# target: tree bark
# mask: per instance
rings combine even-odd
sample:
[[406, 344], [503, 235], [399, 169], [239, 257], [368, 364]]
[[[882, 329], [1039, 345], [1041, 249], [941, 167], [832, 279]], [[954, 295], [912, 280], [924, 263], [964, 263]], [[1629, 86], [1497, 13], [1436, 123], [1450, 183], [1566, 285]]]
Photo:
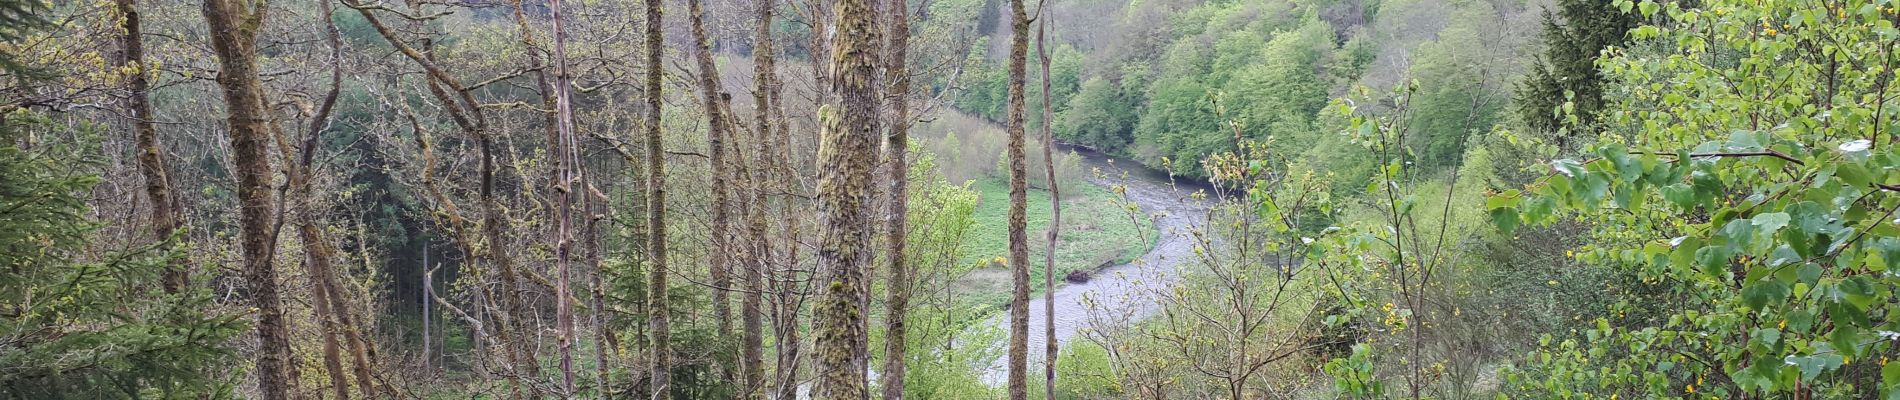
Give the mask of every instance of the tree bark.
[[[318, 1], [327, 44], [331, 52], [332, 64], [329, 86], [311, 118], [298, 151], [292, 152], [287, 143], [279, 142], [285, 157], [296, 154], [297, 159], [285, 169], [292, 193], [286, 194], [295, 201], [295, 209], [299, 210], [298, 227], [300, 240], [305, 244], [307, 268], [313, 281], [314, 307], [320, 324], [325, 330], [327, 364], [337, 337], [343, 338], [350, 352], [353, 373], [359, 390], [365, 398], [377, 398], [371, 362], [375, 348], [362, 334], [354, 316], [348, 294], [343, 290], [335, 268], [337, 248], [322, 231], [323, 224], [314, 196], [312, 164], [321, 133], [327, 128], [341, 89], [342, 72], [340, 68], [341, 52], [340, 33], [329, 16], [332, 9], [328, 1]], [[339, 399], [348, 397], [342, 394], [347, 387], [342, 381], [342, 370], [332, 370]]]
[[649, 265], [648, 302], [650, 365], [649, 374], [652, 399], [668, 399], [670, 386], [670, 331], [667, 295], [667, 275], [665, 214], [663, 146], [661, 128], [661, 114], [663, 69], [661, 59], [663, 50], [662, 25], [662, 4], [658, 1], [646, 1], [645, 6], [646, 48], [644, 93], [646, 104], [644, 119], [647, 159], [647, 256]]
[[1042, 97], [1042, 122], [1041, 126], [1047, 185], [1049, 189], [1052, 213], [1046, 233], [1044, 284], [1045, 316], [1045, 399], [1055, 399], [1058, 345], [1054, 324], [1054, 311], [1055, 253], [1061, 222], [1061, 199], [1059, 185], [1057, 181], [1053, 148], [1055, 144], [1052, 134], [1053, 113], [1051, 99], [1051, 66], [1046, 44], [1046, 32], [1050, 23], [1049, 14], [1038, 15], [1037, 49], [1040, 61]]
[[[145, 189], [152, 208], [149, 220], [156, 240], [166, 243], [175, 243], [173, 236], [182, 223], [182, 209], [175, 194], [163, 156], [164, 148], [156, 129], [154, 109], [150, 101], [151, 86], [148, 77], [151, 71], [145, 66], [141, 16], [136, 0], [117, 0], [116, 5], [122, 16], [121, 27], [124, 31], [121, 37], [122, 53], [118, 64], [132, 72], [127, 78], [128, 103], [138, 152], [137, 160], [140, 172], [145, 181]], [[189, 285], [188, 262], [184, 257], [169, 260], [160, 285], [166, 293], [178, 293]], [[174, 245], [168, 244], [163, 248], [170, 249]]]
[[753, 53], [755, 70], [753, 156], [745, 170], [748, 189], [752, 192], [749, 220], [748, 241], [749, 254], [743, 278], [744, 296], [741, 306], [742, 344], [741, 374], [745, 391], [741, 398], [750, 400], [765, 398], [765, 384], [763, 370], [763, 338], [761, 330], [761, 309], [764, 289], [763, 280], [768, 268], [771, 246], [767, 241], [765, 216], [767, 204], [765, 179], [767, 175], [760, 170], [770, 170], [772, 130], [769, 98], [776, 78], [773, 70], [771, 29], [775, 13], [773, 0], [760, 0], [755, 4], [757, 15]]
[[227, 109], [228, 134], [233, 155], [240, 209], [241, 250], [246, 264], [244, 274], [258, 318], [257, 329], [260, 345], [257, 355], [257, 374], [259, 382], [259, 397], [268, 400], [288, 399], [291, 393], [289, 339], [273, 262], [275, 240], [272, 236], [272, 194], [270, 188], [272, 173], [269, 157], [267, 124], [270, 118], [264, 102], [262, 84], [257, 77], [256, 48], [257, 35], [267, 15], [267, 4], [261, 0], [205, 0], [202, 11], [209, 26], [212, 47], [219, 62], [218, 80]]
[[824, 275], [816, 317], [818, 382], [812, 394], [815, 400], [861, 400], [867, 398], [865, 333], [866, 312], [865, 267], [869, 260], [869, 239], [872, 228], [866, 208], [875, 161], [875, 139], [879, 132], [880, 96], [876, 89], [881, 34], [872, 5], [866, 0], [838, 0], [836, 4], [838, 39], [833, 50], [830, 70], [835, 71], [830, 88], [839, 103], [819, 111], [822, 123], [818, 209], [823, 232], [818, 255], [820, 273]]
[[568, 70], [562, 4], [560, 0], [549, 0], [549, 5], [555, 48], [553, 54], [555, 81], [552, 86], [556, 100], [557, 138], [554, 149], [557, 154], [555, 190], [558, 194], [557, 223], [557, 309], [558, 343], [562, 376], [562, 396], [570, 398], [576, 396], [572, 351], [574, 330], [571, 309], [571, 260], [573, 243], [572, 212], [574, 196], [578, 194], [575, 185], [580, 182], [574, 171], [578, 160], [577, 141], [574, 134], [570, 87], [571, 77]]
[[[730, 273], [731, 236], [729, 179], [731, 167], [727, 159], [728, 122], [725, 113], [724, 95], [720, 89], [721, 81], [704, 26], [702, 0], [688, 0], [690, 23], [703, 107], [709, 123], [707, 130], [709, 149], [712, 203], [712, 218], [709, 233], [711, 244], [708, 252], [709, 274], [712, 281], [712, 299], [717, 336], [729, 337], [731, 314], [729, 292], [731, 288]], [[721, 369], [730, 373], [729, 368]]]
[[1027, 399], [1027, 356], [1029, 276], [1028, 271], [1028, 247], [1026, 233], [1026, 190], [1024, 93], [1028, 31], [1029, 22], [1024, 11], [1024, 0], [1011, 0], [1012, 30], [1008, 76], [1007, 111], [1008, 159], [1010, 172], [1010, 207], [1008, 217], [1009, 262], [1012, 269], [1013, 290], [1009, 309], [1010, 321], [1010, 338], [1008, 348], [1008, 374], [1007, 387], [1009, 398], [1013, 400]]
[[906, 0], [889, 0], [887, 7], [890, 28], [886, 61], [891, 102], [891, 125], [886, 147], [885, 163], [889, 166], [887, 255], [889, 266], [887, 278], [885, 362], [881, 374], [882, 398], [886, 400], [902, 400], [905, 388], [907, 336], [906, 320], [912, 282], [906, 248], [908, 236], [908, 175], [910, 170], [907, 159], [908, 142], [910, 81], [907, 61], [908, 39], [910, 34], [908, 6]]

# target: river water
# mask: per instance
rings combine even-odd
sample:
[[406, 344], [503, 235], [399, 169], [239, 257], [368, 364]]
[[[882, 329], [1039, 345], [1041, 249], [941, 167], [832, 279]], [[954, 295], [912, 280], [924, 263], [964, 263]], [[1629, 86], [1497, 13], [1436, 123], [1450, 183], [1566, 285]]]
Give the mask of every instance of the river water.
[[[1186, 179], [1173, 179], [1167, 174], [1127, 160], [1121, 160], [1084, 148], [1058, 144], [1057, 151], [1073, 151], [1083, 158], [1081, 165], [1085, 171], [1101, 171], [1087, 178], [1088, 183], [1108, 187], [1124, 184], [1127, 200], [1137, 205], [1157, 233], [1154, 245], [1149, 252], [1127, 264], [1113, 266], [1095, 272], [1091, 279], [1083, 283], [1067, 283], [1054, 289], [1053, 303], [1040, 296], [1033, 297], [1029, 303], [1028, 369], [1032, 388], [1042, 379], [1049, 305], [1053, 304], [1053, 319], [1058, 346], [1066, 346], [1085, 338], [1077, 334], [1123, 329], [1161, 310], [1152, 293], [1166, 289], [1178, 280], [1180, 263], [1192, 260], [1193, 243], [1185, 232], [1192, 227], [1203, 225], [1206, 214], [1199, 202], [1189, 198], [1192, 194], [1205, 188], [1205, 184]], [[1008, 375], [1007, 356], [980, 367], [984, 382], [993, 387], [1005, 385]], [[1009, 329], [1005, 311], [992, 318], [990, 324], [1005, 332]], [[1007, 335], [994, 345], [1000, 350], [1007, 346]]]

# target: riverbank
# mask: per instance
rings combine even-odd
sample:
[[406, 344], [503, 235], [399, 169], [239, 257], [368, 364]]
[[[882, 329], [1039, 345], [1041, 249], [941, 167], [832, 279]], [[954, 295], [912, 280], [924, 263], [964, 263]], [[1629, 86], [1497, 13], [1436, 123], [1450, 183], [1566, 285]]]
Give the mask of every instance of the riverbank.
[[[1064, 285], [1064, 277], [1073, 271], [1091, 272], [1106, 266], [1125, 264], [1150, 250], [1155, 234], [1144, 214], [1131, 212], [1117, 205], [1121, 203], [1108, 187], [1091, 181], [1064, 186], [1063, 224], [1057, 244], [1055, 275], [1058, 287]], [[986, 264], [955, 283], [958, 295], [983, 304], [1006, 306], [1011, 290], [1010, 269], [1004, 264], [995, 262], [1008, 256], [1008, 184], [1000, 179], [988, 178], [972, 182], [972, 188], [979, 193], [979, 203], [972, 216], [973, 224], [965, 244], [964, 265]], [[1039, 296], [1044, 286], [1046, 231], [1050, 217], [1049, 192], [1032, 188], [1027, 194], [1026, 223], [1030, 249], [1030, 284], [1032, 292]]]
[[[1148, 251], [1133, 260], [1100, 270], [1088, 282], [1058, 286], [1050, 303], [1041, 295], [1033, 296], [1029, 304], [1028, 345], [1029, 370], [1040, 371], [1046, 345], [1046, 328], [1053, 319], [1057, 345], [1065, 346], [1073, 342], [1085, 329], [1103, 330], [1122, 329], [1160, 311], [1152, 294], [1176, 283], [1180, 273], [1177, 265], [1193, 257], [1193, 246], [1185, 231], [1205, 222], [1204, 209], [1189, 197], [1200, 188], [1192, 183], [1172, 181], [1166, 174], [1085, 150], [1078, 150], [1085, 169], [1102, 171], [1102, 175], [1089, 177], [1090, 186], [1099, 188], [1124, 187], [1125, 200], [1099, 206], [1106, 209], [1130, 202], [1138, 207], [1148, 240], [1144, 242]], [[1008, 373], [1006, 358], [999, 358], [992, 364], [974, 366], [982, 370], [983, 382], [993, 387], [1004, 384]], [[991, 327], [1008, 331], [1007, 313], [1000, 312], [988, 320]], [[1007, 345], [1007, 336], [992, 345], [1001, 348]], [[1047, 316], [1052, 304], [1053, 318]]]

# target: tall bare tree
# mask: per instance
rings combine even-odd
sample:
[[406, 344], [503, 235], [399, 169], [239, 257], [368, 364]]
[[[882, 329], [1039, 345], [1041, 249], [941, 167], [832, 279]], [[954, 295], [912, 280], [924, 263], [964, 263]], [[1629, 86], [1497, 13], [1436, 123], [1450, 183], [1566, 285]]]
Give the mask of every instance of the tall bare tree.
[[1029, 278], [1028, 271], [1028, 248], [1026, 230], [1026, 203], [1027, 181], [1024, 143], [1025, 129], [1024, 111], [1026, 60], [1029, 21], [1025, 13], [1025, 0], [1010, 0], [1012, 31], [1008, 73], [1007, 114], [1008, 156], [1010, 180], [1010, 206], [1008, 217], [1009, 262], [1012, 269], [1012, 296], [1009, 308], [1010, 336], [1008, 347], [1008, 373], [1007, 387], [1010, 400], [1020, 400], [1027, 398], [1027, 355]]
[[890, 28], [886, 58], [891, 114], [891, 124], [885, 148], [884, 162], [889, 168], [887, 175], [889, 185], [887, 202], [888, 210], [887, 256], [889, 267], [887, 278], [885, 362], [881, 374], [882, 399], [895, 400], [903, 397], [906, 368], [906, 321], [911, 288], [911, 278], [906, 251], [908, 224], [907, 193], [909, 166], [906, 156], [908, 145], [910, 80], [907, 60], [910, 34], [908, 6], [905, 0], [889, 0], [886, 9]]
[[748, 220], [748, 256], [742, 281], [744, 291], [740, 309], [741, 315], [742, 343], [741, 374], [745, 391], [741, 399], [765, 399], [765, 383], [763, 371], [763, 336], [761, 330], [761, 309], [764, 293], [763, 279], [767, 272], [771, 246], [766, 238], [767, 191], [765, 181], [769, 175], [763, 171], [771, 169], [773, 130], [770, 99], [775, 79], [772, 51], [772, 26], [775, 15], [774, 0], [758, 0], [755, 5], [757, 14], [753, 51], [755, 83], [754, 96], [754, 127], [751, 143], [752, 158], [745, 169], [746, 188], [751, 192]]
[[649, 388], [654, 399], [667, 399], [670, 386], [670, 331], [667, 295], [667, 276], [664, 182], [664, 155], [661, 119], [663, 69], [660, 63], [664, 44], [662, 34], [662, 2], [649, 0], [645, 2], [645, 17], [646, 37], [644, 94], [645, 100], [644, 130], [647, 161], [647, 211], [646, 215], [649, 274], [648, 291], [649, 346], [650, 352]]
[[[281, 129], [272, 128], [286, 164], [284, 169], [288, 184], [285, 190], [286, 213], [295, 210], [298, 236], [304, 247], [304, 263], [311, 281], [314, 316], [322, 330], [324, 363], [329, 372], [333, 392], [338, 399], [348, 399], [348, 378], [353, 376], [364, 398], [376, 398], [377, 392], [371, 364], [373, 346], [364, 336], [337, 273], [338, 248], [324, 231], [324, 224], [315, 192], [313, 162], [322, 133], [327, 129], [341, 90], [342, 78], [341, 64], [342, 48], [340, 34], [330, 16], [331, 6], [328, 1], [318, 1], [324, 36], [332, 62], [327, 89], [316, 105], [300, 104], [310, 116], [302, 139], [294, 151]], [[342, 368], [339, 342], [347, 344], [353, 368], [347, 374]], [[272, 235], [278, 235], [278, 229], [273, 228]], [[285, 221], [279, 219], [276, 225], [281, 226]]]
[[243, 276], [249, 287], [258, 319], [257, 330], [260, 346], [256, 356], [260, 398], [274, 400], [289, 399], [292, 389], [289, 338], [273, 262], [275, 239], [272, 234], [273, 206], [271, 188], [272, 172], [268, 145], [270, 117], [264, 99], [264, 90], [258, 76], [256, 49], [257, 36], [267, 16], [268, 4], [263, 0], [206, 0], [203, 4], [203, 13], [210, 29], [211, 43], [219, 64], [217, 81], [226, 105], [228, 134], [233, 157], [240, 208], [241, 249], [246, 265]]
[[572, 112], [571, 81], [567, 58], [562, 5], [561, 0], [550, 0], [548, 4], [550, 9], [554, 43], [553, 60], [556, 78], [552, 86], [555, 97], [558, 136], [554, 150], [557, 154], [555, 187], [558, 193], [557, 271], [558, 275], [556, 287], [558, 339], [562, 377], [562, 396], [575, 397], [572, 349], [574, 330], [572, 313], [571, 269], [570, 264], [573, 244], [572, 211], [574, 197], [585, 191], [575, 185], [584, 185], [576, 174], [579, 159]]
[[1048, 14], [1040, 14], [1045, 8], [1039, 8], [1037, 39], [1037, 48], [1041, 73], [1042, 105], [1042, 117], [1041, 130], [1043, 145], [1043, 158], [1045, 162], [1046, 180], [1050, 193], [1051, 217], [1046, 232], [1044, 283], [1045, 317], [1045, 399], [1055, 399], [1058, 344], [1055, 330], [1054, 311], [1055, 254], [1061, 223], [1061, 198], [1053, 154], [1054, 143], [1051, 126], [1053, 119], [1051, 96], [1051, 66], [1046, 44], [1046, 32], [1051, 21]]
[[883, 49], [875, 10], [868, 0], [836, 0], [837, 35], [831, 58], [831, 90], [838, 102], [837, 106], [826, 105], [821, 111], [820, 175], [818, 209], [823, 232], [818, 255], [823, 295], [816, 308], [816, 349], [818, 380], [812, 396], [820, 400], [861, 400], [867, 397], [866, 299], [865, 277], [872, 226], [867, 208], [876, 156], [875, 139], [880, 131], [880, 94], [877, 90], [879, 54]]
[[731, 206], [729, 178], [732, 174], [727, 152], [730, 125], [725, 112], [725, 96], [720, 89], [720, 75], [714, 60], [705, 26], [702, 0], [688, 0], [690, 23], [703, 107], [708, 120], [708, 137], [712, 201], [712, 219], [709, 233], [711, 244], [708, 252], [709, 274], [712, 281], [712, 300], [718, 336], [727, 336], [730, 331], [731, 310], [728, 293], [731, 288], [730, 275], [731, 234], [730, 212]]

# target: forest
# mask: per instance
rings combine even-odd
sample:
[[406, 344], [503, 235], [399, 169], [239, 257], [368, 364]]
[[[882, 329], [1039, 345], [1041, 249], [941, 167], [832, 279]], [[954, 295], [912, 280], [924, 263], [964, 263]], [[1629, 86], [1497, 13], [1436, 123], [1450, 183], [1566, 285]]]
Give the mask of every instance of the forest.
[[1900, 0], [0, 0], [0, 399], [1294, 399], [1900, 399], [1900, 302]]

